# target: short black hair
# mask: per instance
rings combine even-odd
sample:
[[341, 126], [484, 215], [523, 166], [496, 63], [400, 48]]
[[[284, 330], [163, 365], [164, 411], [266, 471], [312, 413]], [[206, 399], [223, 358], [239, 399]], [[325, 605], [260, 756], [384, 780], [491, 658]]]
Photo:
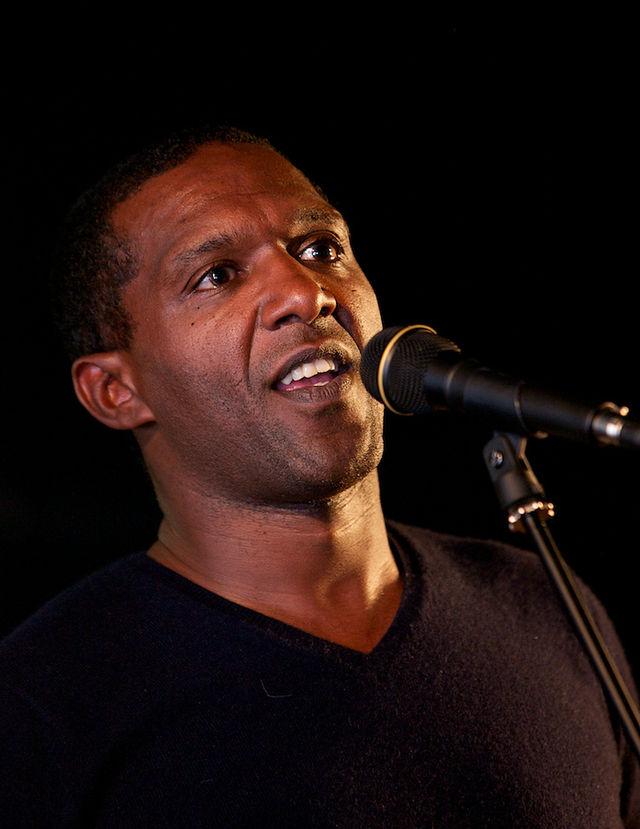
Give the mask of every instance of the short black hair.
[[175, 132], [158, 140], [116, 165], [74, 203], [62, 224], [51, 273], [51, 290], [54, 321], [62, 337], [64, 347], [71, 361], [85, 354], [130, 347], [133, 331], [133, 321], [122, 304], [122, 289], [137, 274], [137, 263], [127, 240], [117, 234], [110, 219], [114, 208], [137, 190], [150, 178], [177, 166], [193, 154], [200, 146], [213, 142], [228, 144], [256, 144], [276, 151], [268, 139], [232, 126], [206, 126]]

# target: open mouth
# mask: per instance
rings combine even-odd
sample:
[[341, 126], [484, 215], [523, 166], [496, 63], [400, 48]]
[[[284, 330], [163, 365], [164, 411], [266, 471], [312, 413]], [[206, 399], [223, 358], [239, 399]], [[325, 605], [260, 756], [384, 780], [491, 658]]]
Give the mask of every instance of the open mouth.
[[337, 355], [325, 356], [314, 359], [299, 360], [287, 368], [274, 385], [274, 389], [286, 393], [301, 389], [324, 386], [329, 384], [342, 374], [349, 370], [352, 365]]

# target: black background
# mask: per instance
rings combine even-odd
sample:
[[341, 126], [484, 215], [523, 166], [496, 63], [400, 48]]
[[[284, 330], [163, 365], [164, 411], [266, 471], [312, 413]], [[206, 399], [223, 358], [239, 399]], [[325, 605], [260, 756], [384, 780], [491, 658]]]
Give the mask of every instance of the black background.
[[[236, 22], [204, 30], [197, 21], [159, 34], [130, 35], [122, 28], [97, 46], [94, 36], [25, 38], [22, 62], [9, 61], [4, 69], [3, 191], [4, 196], [2, 484], [2, 631], [8, 631], [52, 595], [109, 560], [151, 543], [159, 512], [130, 438], [93, 422], [74, 399], [67, 366], [49, 322], [45, 284], [57, 224], [74, 198], [112, 163], [168, 129], [204, 119], [235, 124], [265, 135], [326, 191], [350, 222], [357, 256], [379, 295], [385, 325], [425, 321], [488, 365], [587, 398], [638, 406], [636, 298], [637, 96], [628, 22], [614, 16], [560, 22], [555, 16], [524, 20], [360, 21], [347, 32], [336, 11], [318, 11], [290, 28], [256, 26], [250, 35]], [[551, 439], [530, 444], [529, 457], [559, 513], [553, 528], [567, 560], [604, 600], [636, 669], [640, 663], [636, 590], [637, 456]], [[389, 418], [381, 481], [386, 512], [394, 518], [458, 534], [499, 538], [529, 547], [529, 540], [508, 535], [483, 464], [481, 450], [490, 433], [482, 427], [448, 417]]]

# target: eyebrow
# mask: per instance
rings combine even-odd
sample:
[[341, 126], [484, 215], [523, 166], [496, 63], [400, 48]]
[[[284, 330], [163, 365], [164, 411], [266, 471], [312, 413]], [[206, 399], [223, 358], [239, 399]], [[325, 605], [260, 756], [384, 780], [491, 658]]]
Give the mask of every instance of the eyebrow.
[[323, 222], [329, 224], [341, 224], [347, 227], [345, 220], [339, 212], [335, 208], [327, 207], [303, 207], [295, 211], [292, 217], [292, 224], [311, 224], [315, 222]]
[[242, 236], [242, 233], [224, 233], [222, 232], [209, 238], [194, 248], [179, 253], [172, 261], [177, 264], [188, 262], [200, 258], [202, 255], [233, 246], [238, 243]]
[[[172, 261], [176, 264], [187, 263], [198, 259], [204, 255], [237, 245], [241, 242], [245, 235], [243, 230], [239, 229], [230, 233], [226, 232], [221, 232], [207, 239], [194, 248], [179, 253]], [[349, 230], [343, 217], [337, 210], [329, 207], [304, 207], [296, 210], [291, 217], [292, 226], [309, 225], [319, 222], [331, 225], [341, 225], [349, 236]]]

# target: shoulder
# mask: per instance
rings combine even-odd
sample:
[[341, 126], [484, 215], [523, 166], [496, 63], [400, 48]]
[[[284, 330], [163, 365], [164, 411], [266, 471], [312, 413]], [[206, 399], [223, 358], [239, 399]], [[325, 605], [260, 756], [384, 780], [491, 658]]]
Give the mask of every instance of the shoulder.
[[515, 589], [517, 585], [526, 583], [529, 591], [533, 585], [547, 586], [547, 579], [537, 553], [498, 540], [459, 536], [394, 521], [386, 521], [391, 533], [411, 549], [422, 571], [432, 579], [447, 579], [453, 582], [464, 581], [479, 588], [483, 585], [499, 586], [503, 585]]
[[[568, 638], [577, 641], [563, 606], [537, 552], [521, 548], [498, 540], [458, 536], [387, 520], [389, 529], [412, 553], [427, 588], [437, 593], [440, 604], [454, 604], [466, 610], [474, 604], [478, 613], [508, 617], [531, 630], [533, 625], [556, 641]], [[611, 653], [621, 670], [630, 689], [635, 692], [636, 682], [618, 633], [605, 607], [596, 592], [577, 573], [571, 572], [572, 577]]]
[[206, 598], [194, 597], [187, 587], [178, 587], [143, 551], [120, 559], [86, 577], [53, 598], [0, 642], [0, 704], [11, 718], [21, 716], [30, 722], [55, 722], [59, 731], [79, 739], [100, 738], [101, 727], [133, 727], [138, 718], [154, 706], [164, 706], [183, 696], [189, 683], [224, 681], [224, 667], [235, 657], [233, 628]]
[[0, 642], [0, 706], [7, 721], [24, 736], [25, 745], [63, 744], [65, 735], [89, 729], [93, 712], [110, 704], [109, 696], [134, 660], [140, 660], [140, 649], [134, 645], [135, 632], [143, 625], [144, 613], [140, 597], [146, 595], [144, 570], [138, 563], [145, 553], [136, 553], [121, 558], [83, 578], [51, 599]]
[[0, 641], [0, 648], [17, 637], [24, 637], [42, 624], [47, 624], [72, 612], [103, 601], [105, 597], [118, 595], [133, 580], [142, 575], [144, 569], [141, 565], [145, 556], [144, 552], [137, 552], [116, 559], [73, 583], [44, 603], [40, 608]]
[[[549, 631], [555, 631], [564, 637], [569, 633], [573, 636], [565, 611], [537, 552], [506, 543], [499, 540], [458, 536], [388, 520], [389, 529], [412, 553], [427, 588], [446, 598], [448, 603], [454, 602], [462, 606], [476, 603], [479, 612], [499, 612], [517, 618], [537, 619], [540, 626]], [[571, 573], [575, 582], [615, 658], [619, 660], [628, 679], [633, 684], [625, 654], [614, 626], [602, 602], [592, 588], [577, 574]]]
[[40, 699], [52, 700], [62, 695], [72, 700], [76, 688], [90, 688], [91, 693], [102, 694], [101, 685], [122, 682], [125, 675], [164, 659], [167, 638], [176, 637], [177, 621], [185, 612], [185, 602], [181, 594], [173, 589], [143, 551], [123, 556], [79, 580], [48, 601], [0, 642], [0, 683], [18, 693]]
[[94, 641], [116, 637], [139, 611], [141, 584], [145, 579], [144, 568], [140, 565], [145, 553], [134, 553], [116, 560], [76, 582], [51, 599], [0, 641], [0, 667], [5, 675], [17, 676], [21, 672], [28, 671], [32, 677], [34, 672], [68, 659], [76, 659]]
[[224, 675], [224, 668], [239, 652], [238, 639], [249, 635], [224, 600], [153, 561], [144, 551], [121, 558], [81, 580], [49, 601], [0, 643], [0, 684], [24, 696], [47, 701], [48, 706], [66, 705], [69, 712], [83, 699], [113, 703], [109, 695], [118, 688], [123, 698], [144, 697], [153, 687], [174, 686], [179, 690], [179, 668], [191, 676], [206, 664], [207, 677]]

